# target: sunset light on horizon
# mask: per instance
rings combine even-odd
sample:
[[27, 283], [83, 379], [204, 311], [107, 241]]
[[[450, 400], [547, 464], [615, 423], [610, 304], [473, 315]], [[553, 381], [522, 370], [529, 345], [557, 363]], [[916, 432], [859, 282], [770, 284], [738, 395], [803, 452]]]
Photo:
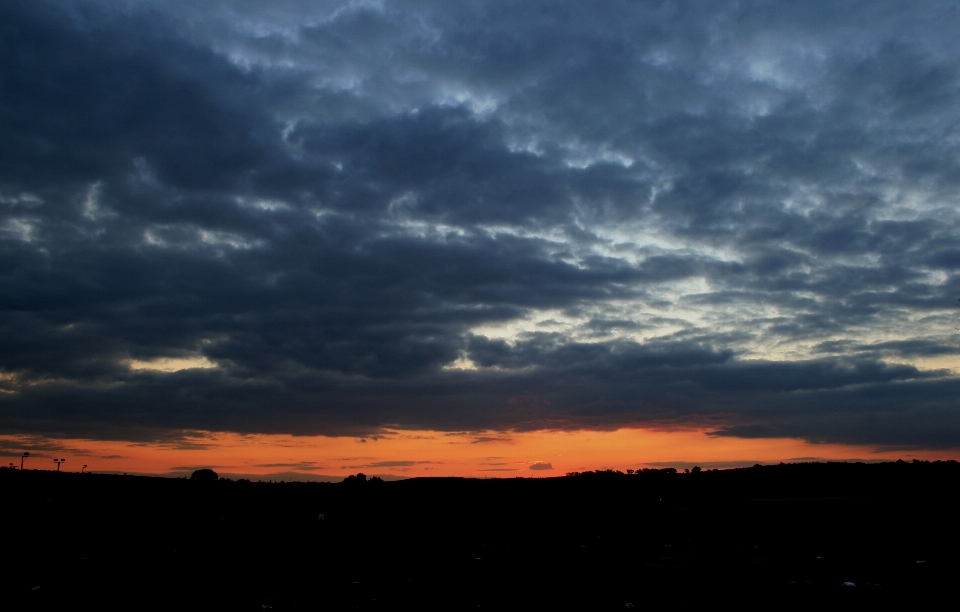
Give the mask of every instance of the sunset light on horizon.
[[32, 453], [25, 467], [32, 469], [55, 469], [47, 464], [53, 456], [66, 458], [64, 471], [79, 471], [81, 464], [87, 464], [87, 471], [184, 477], [201, 468], [214, 469], [221, 477], [276, 480], [335, 481], [357, 472], [389, 479], [437, 476], [486, 478], [553, 477], [572, 472], [672, 467], [682, 471], [696, 465], [704, 469], [719, 469], [785, 462], [840, 461], [957, 460], [960, 453], [885, 449], [861, 445], [813, 444], [797, 439], [743, 439], [713, 436], [702, 430], [652, 430], [623, 428], [613, 431], [452, 432], [385, 430], [363, 438], [224, 433], [193, 431], [172, 442], [136, 442], [71, 439], [55, 440], [24, 436], [0, 436], [0, 449], [24, 449]]

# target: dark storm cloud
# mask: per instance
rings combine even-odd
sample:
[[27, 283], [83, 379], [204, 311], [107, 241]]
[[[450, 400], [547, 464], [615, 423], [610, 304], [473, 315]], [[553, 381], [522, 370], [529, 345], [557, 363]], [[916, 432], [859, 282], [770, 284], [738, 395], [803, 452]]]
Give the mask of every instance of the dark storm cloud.
[[958, 292], [960, 165], [956, 139], [960, 57], [952, 41], [960, 16], [950, 3], [911, 7], [850, 2], [841, 5], [606, 3], [602, 8], [573, 3], [340, 3], [10, 2], [0, 5], [0, 425], [7, 432], [171, 440], [187, 429], [368, 435], [386, 425], [461, 431], [700, 423], [722, 435], [803, 437], [810, 440], [944, 448], [960, 445], [960, 426], [950, 405], [958, 382], [942, 361], [959, 353], [950, 309]]

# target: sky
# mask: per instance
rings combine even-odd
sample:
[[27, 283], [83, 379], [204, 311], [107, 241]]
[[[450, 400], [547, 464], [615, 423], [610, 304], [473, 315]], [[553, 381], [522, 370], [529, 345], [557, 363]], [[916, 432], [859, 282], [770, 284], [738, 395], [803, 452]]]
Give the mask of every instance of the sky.
[[271, 478], [339, 478], [356, 470], [396, 477], [431, 475], [557, 475], [566, 471], [828, 459], [960, 458], [960, 240], [960, 6], [953, 2], [368, 2], [364, 1], [8, 0], [0, 4], [0, 457], [5, 465], [29, 450], [33, 468], [67, 457], [64, 468], [180, 475], [198, 467]]

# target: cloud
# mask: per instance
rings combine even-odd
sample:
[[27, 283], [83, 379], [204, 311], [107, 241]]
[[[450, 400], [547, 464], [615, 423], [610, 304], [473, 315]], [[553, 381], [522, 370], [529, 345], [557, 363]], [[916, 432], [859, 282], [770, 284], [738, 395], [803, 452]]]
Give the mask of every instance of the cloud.
[[548, 462], [536, 462], [528, 466], [530, 470], [538, 470], [536, 471], [545, 470], [552, 470], [553, 468], [552, 464]]
[[275, 463], [257, 464], [257, 467], [276, 468], [284, 467], [285, 468], [290, 468], [296, 471], [311, 471], [323, 469], [327, 469], [323, 466], [317, 465], [316, 462], [308, 461], [300, 461], [302, 462]]
[[364, 468], [368, 469], [385, 468], [406, 468], [418, 465], [438, 463], [433, 461], [396, 460], [388, 460], [356, 465], [346, 466], [349, 469]]
[[509, 442], [513, 439], [508, 437], [502, 436], [479, 436], [472, 440], [470, 444], [481, 444], [488, 443], [505, 442]]
[[788, 436], [823, 441], [947, 449], [960, 446], [960, 426], [951, 408], [958, 384], [949, 361], [960, 354], [953, 306], [960, 289], [959, 146], [949, 134], [960, 107], [960, 54], [952, 43], [958, 19], [950, 4], [784, 8], [759, 2], [709, 6], [407, 3], [251, 4], [79, 1], [64, 3], [13, 1], [0, 8], [0, 275], [0, 431], [16, 433], [136, 440], [186, 440], [183, 430], [332, 434], [368, 439], [385, 427], [460, 431], [694, 425], [728, 436]]

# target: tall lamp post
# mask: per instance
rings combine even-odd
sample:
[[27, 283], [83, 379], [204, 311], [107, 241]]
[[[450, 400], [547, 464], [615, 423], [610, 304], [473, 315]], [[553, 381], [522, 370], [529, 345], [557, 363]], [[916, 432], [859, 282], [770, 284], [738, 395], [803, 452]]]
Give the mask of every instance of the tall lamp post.
[[28, 452], [24, 452], [21, 457], [21, 463], [20, 468], [22, 472], [23, 468], [24, 459], [30, 455], [30, 453]]
[[65, 462], [65, 459], [54, 459], [54, 463], [55, 461], [57, 464], [57, 470], [59, 473], [60, 469], [60, 466], [62, 462]]
[[85, 468], [88, 467], [87, 464], [84, 464], [81, 469], [81, 473], [84, 473]]

